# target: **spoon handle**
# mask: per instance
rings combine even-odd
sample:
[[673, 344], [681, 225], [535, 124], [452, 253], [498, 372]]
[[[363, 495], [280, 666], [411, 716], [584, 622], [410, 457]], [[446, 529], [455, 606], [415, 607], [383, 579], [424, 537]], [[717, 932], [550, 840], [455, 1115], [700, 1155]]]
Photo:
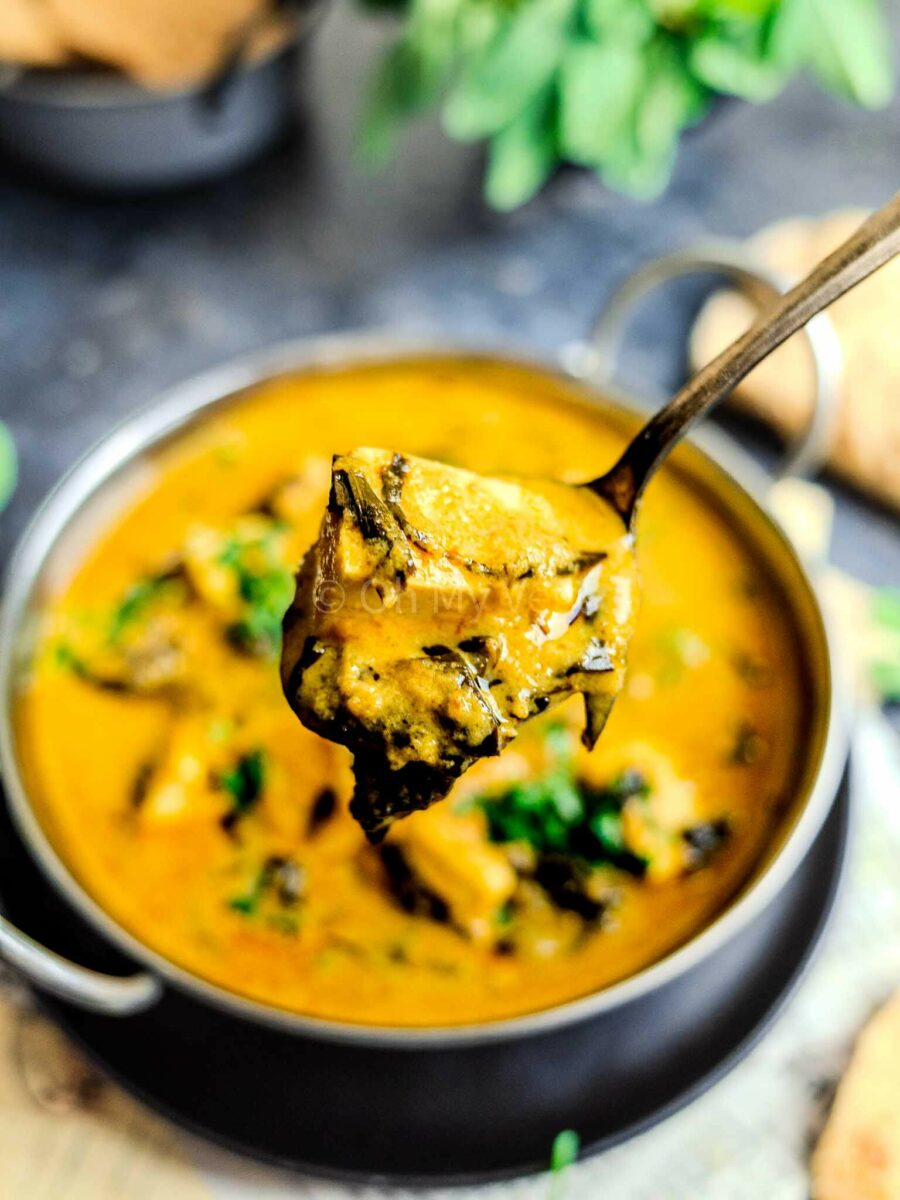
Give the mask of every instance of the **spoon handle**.
[[805, 278], [762, 313], [752, 327], [699, 371], [638, 433], [609, 472], [587, 485], [606, 498], [618, 511], [628, 527], [632, 527], [640, 498], [650, 478], [676, 443], [696, 421], [725, 397], [757, 364], [817, 314], [900, 252], [900, 192], [862, 223], [859, 229]]

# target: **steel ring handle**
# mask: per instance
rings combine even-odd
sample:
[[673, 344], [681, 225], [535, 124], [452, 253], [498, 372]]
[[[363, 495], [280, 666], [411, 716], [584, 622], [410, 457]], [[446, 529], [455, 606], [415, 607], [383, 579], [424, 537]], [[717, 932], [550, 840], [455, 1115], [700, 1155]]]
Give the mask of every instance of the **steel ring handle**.
[[[633, 273], [610, 297], [596, 322], [589, 343], [590, 375], [600, 382], [611, 382], [618, 366], [622, 344], [635, 306], [656, 288], [674, 279], [692, 274], [711, 273], [723, 275], [758, 309], [789, 288], [789, 281], [760, 264], [742, 243], [716, 240], [707, 242], [653, 260]], [[775, 473], [777, 477], [805, 475], [816, 472], [826, 461], [838, 412], [842, 366], [841, 347], [833, 324], [826, 313], [812, 318], [803, 331], [812, 356], [816, 377], [815, 400], [809, 420], [799, 434], [790, 440], [786, 453]]]
[[112, 1016], [127, 1016], [143, 1011], [155, 1003], [162, 995], [162, 985], [154, 975], [142, 973], [127, 977], [111, 976], [77, 965], [43, 946], [19, 930], [4, 917], [0, 917], [0, 958], [24, 976], [27, 981], [44, 991], [83, 1009]]
[[[15, 970], [29, 983], [41, 990], [85, 1010], [112, 1016], [127, 1016], [144, 1011], [162, 998], [163, 986], [158, 977], [143, 971], [129, 976], [110, 975], [77, 964], [49, 949], [22, 931], [0, 913], [0, 959]], [[4, 739], [0, 730], [0, 743]]]

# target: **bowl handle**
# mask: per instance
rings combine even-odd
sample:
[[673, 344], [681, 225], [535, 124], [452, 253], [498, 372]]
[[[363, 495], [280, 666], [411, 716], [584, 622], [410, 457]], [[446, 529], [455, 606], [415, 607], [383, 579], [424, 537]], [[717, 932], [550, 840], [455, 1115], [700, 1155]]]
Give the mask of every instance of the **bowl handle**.
[[161, 997], [162, 985], [155, 976], [145, 973], [124, 977], [106, 975], [75, 964], [38, 943], [10, 923], [6, 918], [0, 917], [0, 958], [19, 972], [32, 984], [44, 991], [83, 1009], [112, 1016], [126, 1016], [140, 1012], [154, 1004]]
[[[622, 283], [607, 301], [596, 322], [579, 372], [600, 383], [610, 383], [617, 370], [626, 331], [635, 305], [656, 288], [673, 279], [694, 274], [715, 274], [724, 276], [757, 307], [762, 307], [789, 288], [789, 282], [762, 265], [743, 243], [725, 240], [713, 240], [661, 257], [642, 266]], [[808, 475], [819, 469], [825, 463], [838, 408], [842, 360], [841, 349], [834, 327], [826, 313], [813, 317], [803, 331], [812, 355], [816, 373], [816, 397], [808, 425], [789, 444], [777, 475]]]

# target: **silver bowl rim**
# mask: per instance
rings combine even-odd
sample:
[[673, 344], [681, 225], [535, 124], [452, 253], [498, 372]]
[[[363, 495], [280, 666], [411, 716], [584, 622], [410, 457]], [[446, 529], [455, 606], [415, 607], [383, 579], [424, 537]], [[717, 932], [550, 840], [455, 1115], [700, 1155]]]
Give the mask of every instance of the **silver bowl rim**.
[[384, 330], [340, 333], [287, 341], [216, 366], [170, 388], [117, 425], [77, 461], [50, 491], [21, 535], [7, 565], [0, 609], [0, 761], [3, 784], [17, 829], [45, 875], [74, 909], [119, 950], [180, 990], [229, 1013], [273, 1027], [327, 1041], [395, 1048], [471, 1045], [551, 1032], [631, 1003], [681, 977], [737, 935], [775, 899], [806, 855], [835, 798], [847, 758], [849, 735], [847, 715], [837, 697], [835, 645], [806, 570], [781, 527], [765, 506], [766, 476], [740, 447], [718, 430], [706, 428], [689, 439], [710, 466], [750, 499], [756, 518], [774, 534], [805, 584], [812, 611], [816, 614], [828, 669], [828, 692], [821, 757], [799, 817], [779, 849], [747, 889], [689, 940], [629, 977], [589, 994], [529, 1014], [457, 1026], [414, 1027], [341, 1022], [297, 1013], [229, 991], [174, 963], [136, 938], [93, 899], [57, 853], [31, 805], [19, 767], [13, 724], [18, 636], [30, 611], [31, 593], [48, 556], [83, 505], [129, 463], [204, 414], [275, 378], [318, 369], [340, 369], [395, 360], [475, 360], [516, 365], [582, 388], [587, 404], [601, 400], [629, 413], [646, 411], [647, 405], [604, 383], [600, 387], [564, 364], [492, 342], [459, 342], [431, 337], [403, 337]]

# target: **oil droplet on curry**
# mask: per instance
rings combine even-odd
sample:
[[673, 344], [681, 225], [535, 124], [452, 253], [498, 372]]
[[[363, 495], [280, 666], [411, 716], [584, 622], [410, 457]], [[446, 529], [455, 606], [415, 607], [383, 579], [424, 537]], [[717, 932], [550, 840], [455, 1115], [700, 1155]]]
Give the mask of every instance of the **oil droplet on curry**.
[[[294, 570], [316, 538], [331, 484], [332, 454], [378, 445], [486, 474], [583, 481], [614, 460], [627, 439], [618, 426], [552, 376], [506, 364], [428, 360], [313, 373], [272, 383], [199, 424], [133, 472], [132, 491], [48, 606], [34, 669], [19, 705], [18, 734], [29, 787], [40, 818], [65, 863], [96, 901], [137, 938], [191, 972], [244, 996], [321, 1018], [382, 1025], [450, 1025], [514, 1016], [573, 999], [631, 974], [684, 942], [732, 900], [759, 861], [796, 775], [795, 746], [803, 725], [802, 674], [784, 598], [705, 492], [671, 464], [653, 482], [642, 509], [639, 554], [642, 596], [624, 684], [603, 736], [591, 752], [582, 744], [583, 702], [576, 696], [532, 719], [498, 757], [479, 758], [440, 804], [397, 822], [385, 843], [371, 846], [348, 810], [353, 784], [348, 751], [300, 726], [284, 699], [278, 669], [282, 617], [294, 595]], [[472, 646], [460, 652], [477, 666], [492, 646]]]

